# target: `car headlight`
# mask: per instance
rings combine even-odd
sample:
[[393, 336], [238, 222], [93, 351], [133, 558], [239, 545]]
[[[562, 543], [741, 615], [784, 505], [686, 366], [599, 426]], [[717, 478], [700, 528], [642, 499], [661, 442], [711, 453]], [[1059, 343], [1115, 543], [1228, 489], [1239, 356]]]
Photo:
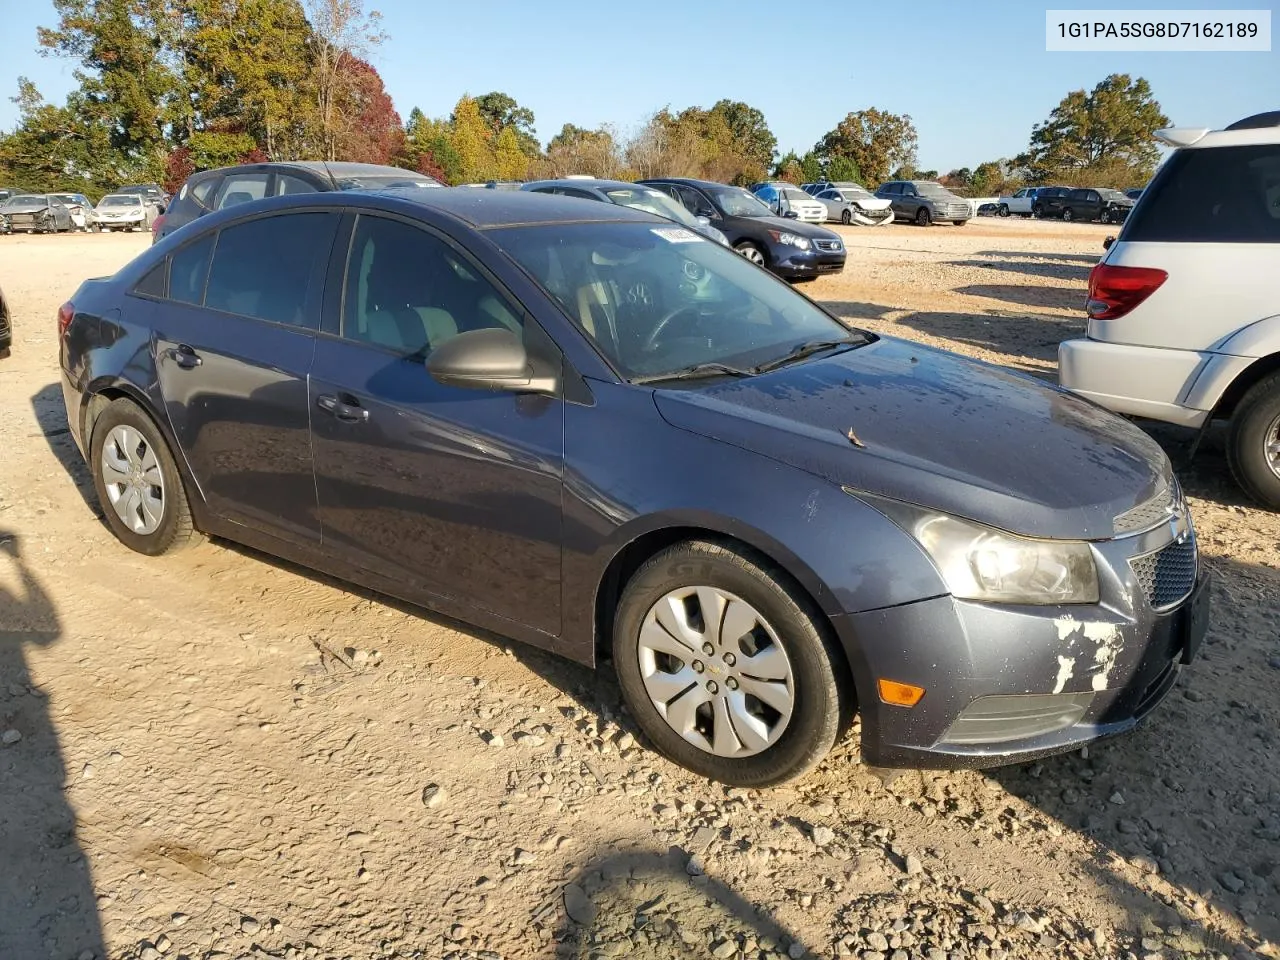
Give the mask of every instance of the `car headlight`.
[[811, 247], [808, 239], [789, 232], [769, 230], [769, 234], [775, 241], [784, 245], [790, 245], [802, 250], [807, 250]]
[[1015, 535], [979, 523], [925, 508], [846, 490], [890, 517], [919, 543], [933, 561], [952, 595], [960, 599], [1035, 605], [1088, 604], [1099, 601], [1098, 577], [1091, 546], [1084, 541], [1034, 539]]

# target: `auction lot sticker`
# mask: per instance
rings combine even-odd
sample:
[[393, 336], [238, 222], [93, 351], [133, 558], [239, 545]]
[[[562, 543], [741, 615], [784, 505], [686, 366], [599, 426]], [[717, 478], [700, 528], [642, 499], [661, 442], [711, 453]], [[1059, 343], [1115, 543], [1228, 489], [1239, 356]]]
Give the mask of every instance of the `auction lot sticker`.
[[1124, 52], [1270, 52], [1272, 10], [1046, 10], [1046, 50], [1053, 52], [1119, 51]]

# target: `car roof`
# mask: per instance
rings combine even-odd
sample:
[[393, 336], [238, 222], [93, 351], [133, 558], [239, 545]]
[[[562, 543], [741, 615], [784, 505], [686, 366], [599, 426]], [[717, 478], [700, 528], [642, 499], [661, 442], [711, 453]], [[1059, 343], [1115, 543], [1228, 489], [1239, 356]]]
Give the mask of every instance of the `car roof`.
[[639, 183], [671, 183], [685, 185], [709, 190], [746, 189], [718, 182], [694, 178], [676, 177], [654, 177], [639, 181]]
[[521, 185], [525, 188], [552, 186], [562, 186], [568, 188], [578, 188], [591, 187], [603, 190], [630, 189], [642, 188], [651, 189], [640, 183], [617, 180], [590, 178], [555, 178], [544, 180], [532, 181]]
[[434, 178], [410, 169], [386, 165], [352, 162], [338, 162], [292, 160], [290, 161], [269, 161], [214, 168], [196, 173], [193, 177], [202, 177], [212, 174], [223, 174], [245, 172], [257, 172], [277, 170], [304, 170], [323, 176], [336, 178], [378, 174], [379, 175], [396, 174], [434, 180]]

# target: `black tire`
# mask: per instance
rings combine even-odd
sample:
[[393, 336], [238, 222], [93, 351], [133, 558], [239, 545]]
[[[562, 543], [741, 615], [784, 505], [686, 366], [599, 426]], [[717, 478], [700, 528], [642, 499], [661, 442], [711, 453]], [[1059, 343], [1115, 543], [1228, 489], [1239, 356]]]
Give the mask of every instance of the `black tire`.
[[842, 224], [846, 225], [850, 225], [852, 220], [851, 213], [847, 208], [841, 212], [841, 220]]
[[[626, 705], [642, 731], [663, 755], [700, 775], [725, 784], [748, 787], [770, 786], [801, 776], [821, 761], [841, 734], [852, 714], [854, 697], [841, 680], [841, 656], [819, 626], [821, 614], [788, 586], [788, 577], [767, 560], [745, 549], [706, 541], [676, 543], [649, 560], [631, 578], [621, 596], [614, 621], [613, 650], [614, 664]], [[733, 594], [755, 607], [773, 628], [791, 664], [794, 688], [794, 707], [789, 721], [775, 742], [758, 753], [743, 757], [721, 757], [699, 748], [679, 735], [658, 711], [645, 688], [639, 660], [640, 630], [650, 609], [669, 592], [692, 585], [713, 587]]]
[[1034, 218], [1043, 218], [1044, 214], [1042, 206], [1038, 205], [1034, 205], [1031, 212], [1031, 216]]
[[969, 221], [965, 219], [957, 220], [952, 221], [954, 226], [963, 227]]
[[1262, 379], [1245, 394], [1233, 412], [1226, 450], [1231, 472], [1242, 489], [1257, 502], [1273, 510], [1280, 510], [1280, 455], [1274, 468], [1268, 457], [1268, 444], [1280, 443], [1280, 371]]
[[914, 217], [914, 221], [917, 226], [928, 227], [932, 222], [932, 218], [930, 212], [927, 208], [922, 206], [917, 211]]
[[[99, 502], [108, 526], [121, 542], [135, 551], [150, 556], [156, 556], [199, 541], [201, 537], [195, 528], [182, 478], [166, 441], [152, 420], [138, 405], [127, 399], [118, 399], [111, 403], [95, 422], [90, 443], [89, 464]], [[121, 520], [108, 494], [102, 468], [103, 448], [112, 429], [118, 426], [128, 426], [135, 430], [154, 453], [162, 478], [164, 491], [161, 519], [155, 530], [145, 534], [134, 531]]]
[[1062, 220], [1065, 222], [1070, 222], [1074, 220], [1074, 213], [1073, 209], [1069, 207], [1065, 207], [1062, 212]]
[[1007, 204], [1001, 204], [998, 209], [998, 215], [1003, 218], [1009, 217], [1010, 213], [1009, 208]]
[[734, 249], [745, 258], [761, 267], [767, 267], [768, 261], [768, 257], [758, 244], [751, 241], [742, 241], [736, 245]]

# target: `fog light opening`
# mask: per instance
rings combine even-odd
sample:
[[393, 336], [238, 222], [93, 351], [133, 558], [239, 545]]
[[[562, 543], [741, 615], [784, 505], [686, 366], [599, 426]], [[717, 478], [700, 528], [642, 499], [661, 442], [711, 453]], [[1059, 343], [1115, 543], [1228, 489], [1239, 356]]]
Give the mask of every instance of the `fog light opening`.
[[878, 681], [878, 690], [880, 698], [884, 703], [907, 707], [914, 707], [921, 699], [925, 692], [924, 688], [914, 685], [886, 679], [881, 677]]

